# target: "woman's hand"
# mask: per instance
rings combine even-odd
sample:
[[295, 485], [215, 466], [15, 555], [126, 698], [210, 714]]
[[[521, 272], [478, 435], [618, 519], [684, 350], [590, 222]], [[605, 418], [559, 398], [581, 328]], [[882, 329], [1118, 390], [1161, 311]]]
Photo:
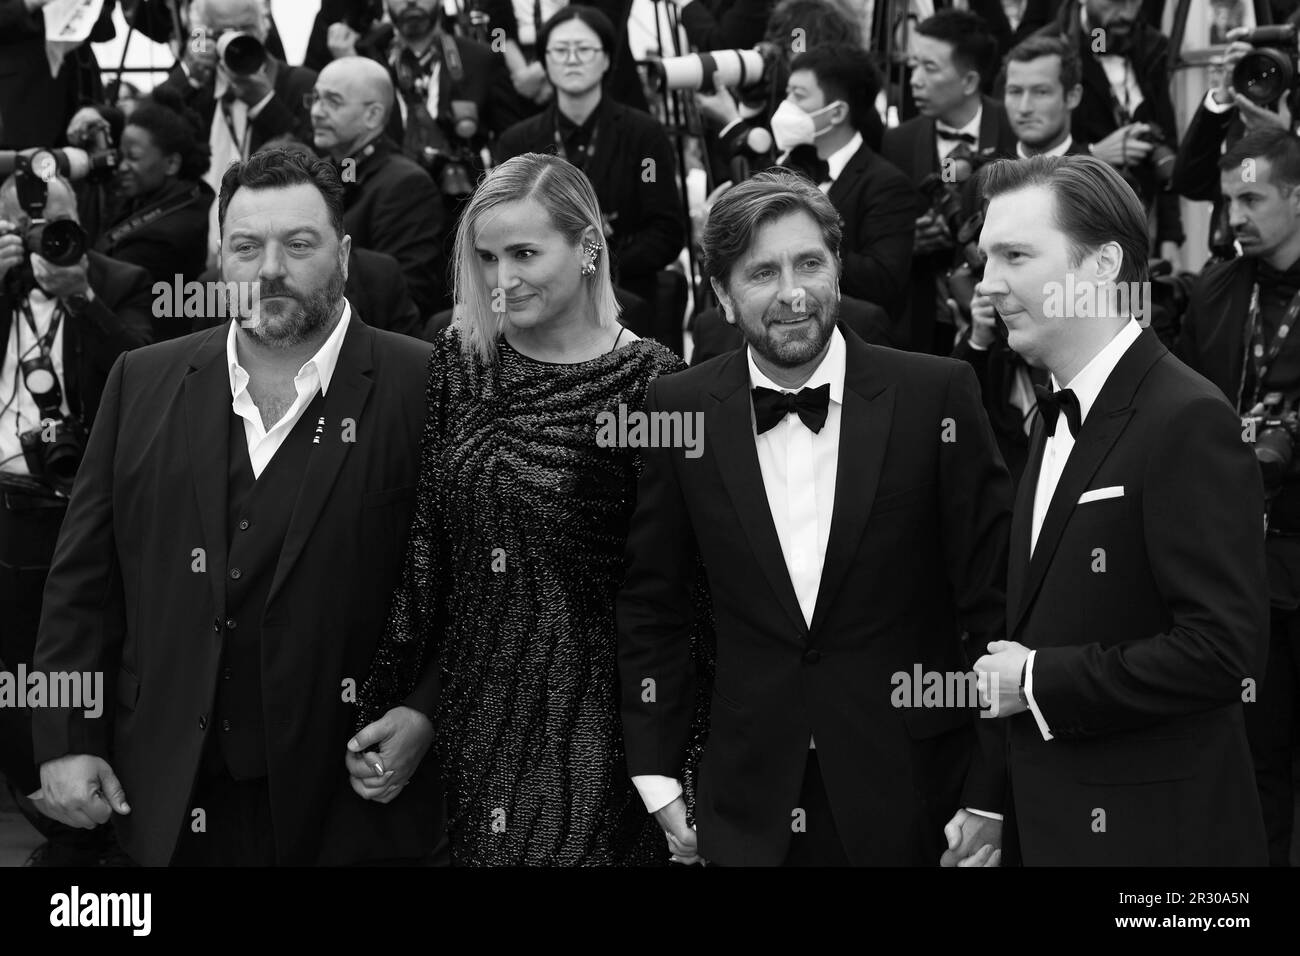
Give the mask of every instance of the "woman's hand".
[[408, 782], [431, 745], [434, 737], [433, 725], [422, 712], [400, 705], [388, 711], [382, 718], [367, 725], [348, 742], [345, 761], [353, 790], [364, 799], [386, 804], [395, 798]]

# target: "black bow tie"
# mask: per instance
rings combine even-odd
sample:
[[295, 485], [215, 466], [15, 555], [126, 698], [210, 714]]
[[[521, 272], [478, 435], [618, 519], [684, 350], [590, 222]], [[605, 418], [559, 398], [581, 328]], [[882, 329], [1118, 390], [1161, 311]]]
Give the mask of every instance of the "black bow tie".
[[762, 387], [753, 387], [752, 394], [755, 412], [757, 433], [761, 434], [774, 427], [790, 413], [796, 413], [807, 427], [817, 434], [825, 424], [828, 412], [830, 384], [828, 383], [816, 388], [801, 388], [798, 393], [782, 392]]
[[1035, 385], [1034, 390], [1037, 397], [1037, 407], [1045, 425], [1048, 437], [1054, 435], [1059, 416], [1063, 411], [1073, 437], [1077, 440], [1081, 427], [1081, 406], [1075, 393], [1069, 389], [1058, 390], [1054, 392], [1041, 385]]
[[936, 136], [941, 139], [949, 141], [964, 143], [973, 148], [976, 146], [977, 140], [975, 136], [969, 133], [963, 132], [953, 128], [936, 125]]

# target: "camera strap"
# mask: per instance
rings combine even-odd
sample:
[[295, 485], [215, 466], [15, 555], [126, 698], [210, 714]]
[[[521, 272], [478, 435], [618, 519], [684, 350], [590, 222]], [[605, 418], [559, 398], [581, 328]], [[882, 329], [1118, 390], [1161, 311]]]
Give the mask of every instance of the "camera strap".
[[131, 234], [146, 226], [178, 211], [199, 200], [202, 194], [201, 186], [196, 185], [185, 193], [155, 202], [138, 211], [104, 233], [104, 243], [106, 247], [114, 246]]
[[[1254, 282], [1250, 306], [1250, 318], [1248, 326], [1250, 337], [1244, 361], [1252, 362], [1255, 374], [1255, 386], [1250, 408], [1259, 403], [1267, 375], [1286, 344], [1291, 330], [1300, 314], [1300, 289], [1293, 295], [1284, 316], [1267, 349], [1265, 348], [1262, 318], [1260, 307], [1260, 283]], [[1245, 384], [1245, 369], [1244, 367], [1238, 392], [1238, 409], [1244, 413], [1250, 410], [1241, 406]]]
[[[19, 302], [19, 307], [24, 319], [31, 330], [37, 346], [42, 356], [50, 357], [52, 352], [52, 346], [65, 313], [61, 300], [56, 302], [50, 325], [45, 334], [41, 335], [37, 329], [29, 298], [25, 296]], [[21, 350], [19, 350], [19, 360], [21, 363]]]

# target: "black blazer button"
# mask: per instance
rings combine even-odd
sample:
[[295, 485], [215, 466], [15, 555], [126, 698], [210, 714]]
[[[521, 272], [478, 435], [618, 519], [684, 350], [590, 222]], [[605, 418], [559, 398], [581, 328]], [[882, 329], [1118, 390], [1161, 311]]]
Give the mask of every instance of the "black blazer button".
[[237, 580], [241, 578], [242, 572], [237, 568], [232, 568], [229, 575], [232, 580]]
[[222, 730], [228, 732], [231, 730], [231, 724], [229, 720], [223, 720], [222, 725]]
[[201, 715], [198, 722], [200, 730], [206, 730], [207, 724], [207, 720], [206, 715]]
[[803, 655], [804, 662], [808, 664], [815, 664], [819, 662], [822, 656], [820, 650], [813, 648], [805, 651]]

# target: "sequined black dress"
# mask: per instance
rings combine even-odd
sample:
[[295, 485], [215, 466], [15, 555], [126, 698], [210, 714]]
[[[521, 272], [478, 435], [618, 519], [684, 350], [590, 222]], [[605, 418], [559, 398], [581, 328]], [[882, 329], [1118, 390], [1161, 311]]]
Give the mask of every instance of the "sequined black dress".
[[591, 361], [561, 366], [527, 358], [501, 340], [495, 367], [461, 355], [459, 334], [453, 327], [440, 337], [431, 358], [420, 484], [402, 584], [360, 701], [362, 722], [375, 719], [409, 692], [429, 653], [438, 653], [443, 680], [433, 750], [447, 783], [449, 836], [456, 865], [630, 865], [668, 862], [665, 841], [627, 777], [619, 714], [614, 597], [622, 582], [628, 521], [634, 506], [639, 459], [635, 449], [597, 445], [598, 412], [641, 409], [650, 380], [684, 367], [678, 357], [653, 341], [640, 340]]

